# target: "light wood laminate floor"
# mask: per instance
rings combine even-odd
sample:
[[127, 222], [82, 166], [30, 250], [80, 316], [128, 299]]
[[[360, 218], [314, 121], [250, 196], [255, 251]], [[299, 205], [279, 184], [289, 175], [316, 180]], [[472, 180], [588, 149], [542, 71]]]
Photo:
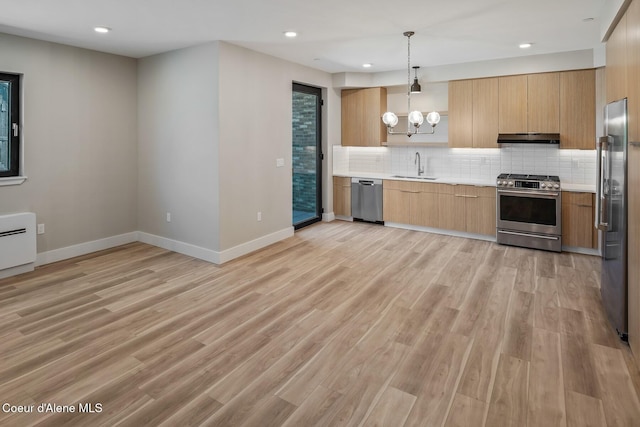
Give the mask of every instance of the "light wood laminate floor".
[[[173, 426], [361, 426], [640, 426], [640, 376], [627, 347], [620, 343], [606, 320], [599, 297], [599, 258], [566, 253], [558, 254], [504, 246], [486, 242], [357, 223], [335, 221], [308, 227], [289, 239], [220, 267], [139, 243], [39, 268], [35, 272], [0, 281], [0, 403], [29, 406], [47, 402], [75, 407], [76, 413], [0, 413], [0, 425]], [[78, 404], [102, 405], [99, 413], [78, 413]]]

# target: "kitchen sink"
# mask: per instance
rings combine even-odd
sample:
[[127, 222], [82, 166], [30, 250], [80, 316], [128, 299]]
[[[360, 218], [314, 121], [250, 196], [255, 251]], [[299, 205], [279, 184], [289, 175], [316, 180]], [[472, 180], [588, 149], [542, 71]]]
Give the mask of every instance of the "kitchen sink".
[[393, 175], [392, 178], [414, 179], [425, 180], [435, 180], [438, 178], [434, 177], [430, 177], [414, 176], [409, 176]]

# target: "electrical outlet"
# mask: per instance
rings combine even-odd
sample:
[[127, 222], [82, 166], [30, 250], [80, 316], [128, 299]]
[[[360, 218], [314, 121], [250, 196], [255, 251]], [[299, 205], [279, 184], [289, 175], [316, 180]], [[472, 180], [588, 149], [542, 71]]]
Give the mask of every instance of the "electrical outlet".
[[277, 158], [276, 161], [276, 167], [283, 167], [285, 163], [284, 158]]
[[171, 214], [172, 213], [168, 212], [166, 214], [166, 222], [170, 223], [171, 221]]
[[257, 212], [257, 221], [261, 221], [262, 219], [262, 212], [258, 211], [260, 212]]
[[40, 235], [45, 233], [45, 224], [38, 224], [37, 227], [37, 234], [39, 234]]

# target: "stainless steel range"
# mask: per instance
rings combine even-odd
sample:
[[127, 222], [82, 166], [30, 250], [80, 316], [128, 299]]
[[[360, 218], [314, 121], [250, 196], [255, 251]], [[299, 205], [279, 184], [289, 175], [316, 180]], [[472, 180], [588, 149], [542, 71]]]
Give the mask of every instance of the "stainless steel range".
[[510, 174], [500, 174], [497, 179], [497, 243], [560, 252], [562, 245], [561, 236], [562, 232], [561, 227], [562, 218], [561, 209], [561, 191], [560, 180], [557, 176]]

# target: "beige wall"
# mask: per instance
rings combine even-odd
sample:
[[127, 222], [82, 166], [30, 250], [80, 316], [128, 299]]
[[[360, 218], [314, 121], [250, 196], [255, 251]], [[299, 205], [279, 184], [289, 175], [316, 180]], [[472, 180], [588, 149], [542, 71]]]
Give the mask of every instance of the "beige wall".
[[[138, 171], [138, 229], [143, 232], [214, 251], [219, 251], [218, 181], [219, 177], [218, 134], [218, 41], [203, 45], [174, 51], [145, 58], [139, 61], [138, 86], [138, 108], [139, 124], [138, 147], [139, 154]], [[166, 221], [166, 212], [171, 212], [171, 223]]]
[[[226, 43], [220, 43], [220, 195], [220, 248], [225, 250], [279, 231], [291, 227], [292, 215], [292, 180], [291, 171], [292, 149], [291, 145], [292, 81], [324, 88], [331, 88], [331, 74], [298, 65], [250, 50]], [[340, 125], [339, 121], [340, 101], [339, 95], [332, 89], [325, 91], [324, 122], [324, 152], [328, 154], [327, 144], [340, 140]], [[332, 166], [327, 154], [324, 164], [325, 211], [329, 212], [333, 209], [329, 202]], [[276, 158], [285, 158], [285, 167], [276, 168]], [[262, 222], [257, 221], [257, 211], [262, 212]], [[332, 110], [338, 110], [338, 121]]]
[[28, 180], [21, 185], [0, 187], [0, 214], [28, 211], [36, 213], [38, 223], [46, 224], [46, 234], [38, 236], [38, 253], [135, 231], [137, 223], [136, 203], [137, 189], [137, 103], [136, 86], [137, 64], [133, 59], [19, 37], [0, 34], [0, 70], [22, 74], [24, 163]]

